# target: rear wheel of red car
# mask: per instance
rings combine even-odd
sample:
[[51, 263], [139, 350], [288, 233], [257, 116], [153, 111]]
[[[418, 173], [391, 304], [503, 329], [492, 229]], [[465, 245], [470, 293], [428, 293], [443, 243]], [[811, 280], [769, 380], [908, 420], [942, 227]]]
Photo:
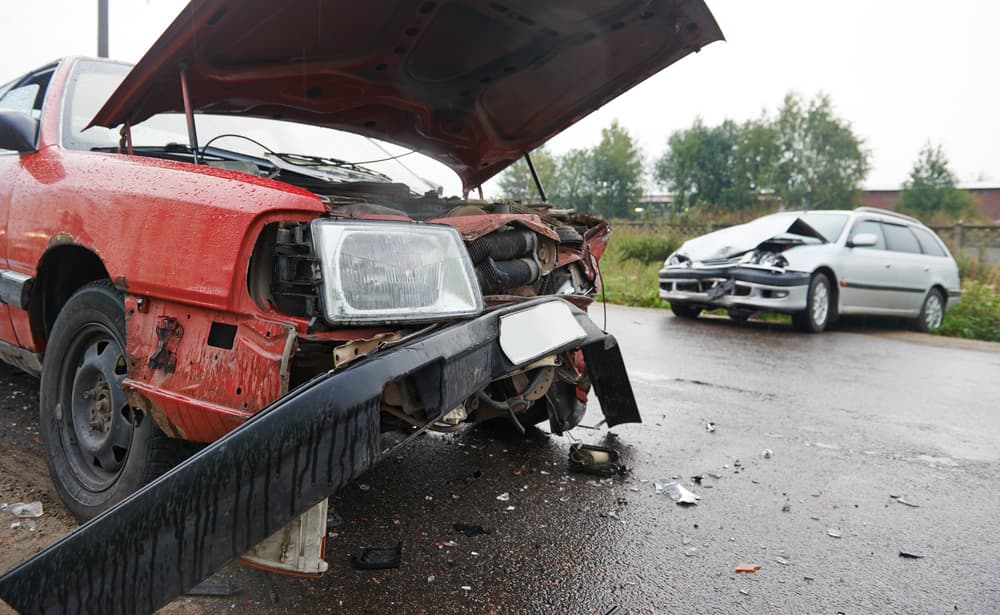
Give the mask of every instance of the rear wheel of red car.
[[692, 306], [681, 303], [670, 303], [671, 310], [675, 316], [687, 319], [696, 319], [702, 311], [702, 308]]
[[799, 312], [792, 315], [793, 324], [796, 329], [807, 332], [822, 332], [831, 321], [833, 310], [833, 299], [831, 282], [826, 274], [819, 272], [812, 275], [808, 290], [806, 308], [803, 312]]
[[179, 461], [185, 449], [184, 443], [167, 438], [150, 419], [127, 403], [122, 387], [127, 371], [125, 349], [125, 315], [122, 295], [107, 281], [85, 285], [70, 298], [57, 317], [46, 348], [40, 386], [40, 426], [52, 480], [67, 508], [81, 521], [87, 520], [120, 501]]

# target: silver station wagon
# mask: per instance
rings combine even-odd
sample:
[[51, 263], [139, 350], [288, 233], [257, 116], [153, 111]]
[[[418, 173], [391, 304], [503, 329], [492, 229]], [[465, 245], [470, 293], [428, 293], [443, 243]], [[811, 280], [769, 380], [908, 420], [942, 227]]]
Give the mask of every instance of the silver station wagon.
[[741, 225], [726, 228], [687, 241], [667, 259], [659, 274], [659, 296], [669, 301], [676, 316], [695, 319], [704, 309], [726, 308], [731, 318], [742, 321], [757, 312], [790, 313], [797, 329], [812, 332], [822, 331], [840, 315], [873, 315], [911, 318], [916, 329], [930, 332], [940, 327], [945, 312], [959, 301], [960, 285], [957, 264], [940, 238], [918, 220], [902, 214], [871, 208], [861, 208], [849, 211], [804, 211], [772, 214]]

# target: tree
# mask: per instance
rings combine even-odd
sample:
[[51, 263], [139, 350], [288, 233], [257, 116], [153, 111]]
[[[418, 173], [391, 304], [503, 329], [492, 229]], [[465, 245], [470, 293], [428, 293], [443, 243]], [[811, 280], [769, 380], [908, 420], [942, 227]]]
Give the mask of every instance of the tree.
[[927, 219], [937, 214], [944, 214], [954, 219], [962, 218], [970, 214], [974, 204], [972, 196], [967, 192], [960, 190], [956, 187], [956, 178], [950, 167], [948, 159], [940, 146], [933, 146], [929, 141], [922, 148], [906, 182], [896, 209]]
[[593, 186], [593, 212], [608, 218], [630, 217], [643, 192], [643, 164], [642, 153], [630, 134], [615, 119], [610, 126], [602, 130], [600, 143], [591, 151], [590, 176]]
[[778, 159], [775, 170], [776, 190], [788, 206], [805, 208], [849, 208], [870, 167], [869, 154], [863, 147], [863, 141], [853, 133], [849, 123], [834, 116], [830, 97], [821, 93], [806, 105], [797, 94], [790, 93], [786, 96], [774, 124], [778, 139]]
[[[522, 202], [536, 202], [541, 200], [529, 168], [526, 162], [522, 158], [506, 169], [499, 178], [498, 182], [501, 196], [507, 199]], [[555, 183], [558, 170], [558, 161], [556, 157], [548, 152], [544, 145], [531, 152], [530, 156], [544, 190], [548, 193], [551, 185]]]
[[548, 197], [557, 207], [574, 209], [583, 213], [587, 213], [591, 211], [594, 199], [593, 164], [593, 159], [591, 151], [586, 149], [573, 149], [558, 159], [558, 168]]

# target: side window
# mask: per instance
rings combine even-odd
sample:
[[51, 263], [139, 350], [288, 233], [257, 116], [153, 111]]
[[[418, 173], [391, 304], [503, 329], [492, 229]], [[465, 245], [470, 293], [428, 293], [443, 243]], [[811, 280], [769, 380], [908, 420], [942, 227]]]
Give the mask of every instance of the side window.
[[932, 232], [927, 229], [920, 227], [912, 227], [911, 229], [915, 234], [924, 253], [933, 256], [947, 256], [941, 245], [940, 241], [934, 236]]
[[883, 224], [883, 229], [886, 237], [889, 250], [894, 251], [921, 254], [921, 249], [916, 237], [908, 227], [894, 224]]
[[0, 95], [0, 108], [11, 109], [25, 114], [35, 119], [40, 119], [45, 96], [49, 82], [55, 70], [55, 66], [49, 66], [35, 73], [29, 75], [6, 86]]
[[875, 235], [877, 239], [876, 244], [870, 248], [886, 250], [886, 241], [882, 229], [882, 225], [875, 221], [871, 220], [861, 220], [854, 225], [849, 236], [852, 238], [858, 234], [867, 233]]

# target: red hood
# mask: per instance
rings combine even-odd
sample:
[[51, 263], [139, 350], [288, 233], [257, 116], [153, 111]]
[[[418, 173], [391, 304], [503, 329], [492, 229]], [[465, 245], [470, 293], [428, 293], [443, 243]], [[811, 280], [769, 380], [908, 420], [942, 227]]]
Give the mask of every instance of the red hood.
[[95, 117], [92, 124], [113, 127], [127, 122], [135, 124], [160, 112], [183, 112], [178, 67], [187, 66], [191, 100], [195, 111], [285, 119], [359, 133], [412, 148], [434, 157], [458, 172], [467, 188], [481, 184], [523, 155], [615, 97], [684, 56], [723, 36], [703, 0], [466, 0], [366, 0], [193, 0], [145, 55]]

